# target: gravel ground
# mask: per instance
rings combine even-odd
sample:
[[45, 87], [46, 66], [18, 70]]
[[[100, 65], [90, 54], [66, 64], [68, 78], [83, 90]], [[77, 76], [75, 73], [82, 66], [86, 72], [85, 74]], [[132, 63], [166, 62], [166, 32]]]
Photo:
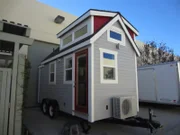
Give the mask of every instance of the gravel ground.
[[[27, 128], [34, 134], [32, 135], [60, 135], [60, 131], [62, 130], [64, 124], [68, 122], [73, 120], [77, 120], [78, 119], [67, 115], [63, 114], [56, 119], [52, 120], [48, 117], [42, 114], [39, 108], [27, 108], [29, 109], [25, 109], [24, 118], [24, 123]], [[151, 104], [141, 104], [140, 107], [140, 111], [138, 115], [144, 118], [148, 118], [148, 108], [152, 108], [154, 112], [154, 114], [158, 117], [154, 118], [158, 121], [160, 121], [163, 126], [163, 128], [158, 130], [156, 134], [157, 135], [180, 135], [180, 127], [179, 129], [180, 123], [180, 107], [176, 106], [163, 105]], [[92, 128], [89, 134], [90, 135], [149, 135], [149, 130], [141, 128], [133, 127], [122, 125], [112, 124], [101, 121], [100, 121], [92, 124], [91, 123], [91, 128]]]

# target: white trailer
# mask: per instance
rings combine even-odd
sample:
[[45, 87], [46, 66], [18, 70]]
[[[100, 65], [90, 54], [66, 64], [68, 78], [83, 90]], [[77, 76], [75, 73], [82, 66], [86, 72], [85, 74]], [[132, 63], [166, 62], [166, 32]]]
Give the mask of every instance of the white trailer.
[[180, 69], [180, 62], [170, 62], [166, 63], [154, 65], [143, 66], [138, 68], [138, 78], [139, 96], [139, 100], [143, 102], [150, 102], [168, 104], [180, 104], [180, 73], [179, 75]]

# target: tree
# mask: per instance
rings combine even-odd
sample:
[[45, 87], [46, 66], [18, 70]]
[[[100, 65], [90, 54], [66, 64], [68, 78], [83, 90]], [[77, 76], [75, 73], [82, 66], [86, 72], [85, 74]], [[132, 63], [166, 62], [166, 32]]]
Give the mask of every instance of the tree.
[[167, 47], [165, 43], [159, 43], [159, 44], [154, 41], [151, 41], [144, 44], [144, 48], [141, 52], [141, 56], [142, 57], [138, 58], [138, 66], [153, 64], [155, 64], [167, 62], [176, 61], [180, 61], [180, 56], [176, 56], [174, 53], [174, 50], [168, 47]]

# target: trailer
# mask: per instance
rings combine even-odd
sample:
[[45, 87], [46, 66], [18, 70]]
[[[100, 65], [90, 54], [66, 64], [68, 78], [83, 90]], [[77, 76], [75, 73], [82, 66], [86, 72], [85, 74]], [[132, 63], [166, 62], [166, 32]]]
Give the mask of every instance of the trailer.
[[179, 105], [180, 103], [180, 63], [178, 62], [167, 62], [169, 63], [165, 63], [153, 65], [143, 66], [138, 68], [138, 78], [139, 96], [139, 100], [142, 102], [146, 102], [159, 103], [166, 104]]

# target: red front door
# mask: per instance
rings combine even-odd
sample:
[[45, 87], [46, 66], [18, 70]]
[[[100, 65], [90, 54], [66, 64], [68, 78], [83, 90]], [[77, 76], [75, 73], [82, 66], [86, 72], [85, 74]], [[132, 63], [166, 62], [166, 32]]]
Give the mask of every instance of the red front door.
[[81, 112], [88, 113], [88, 49], [81, 51], [76, 53], [75, 56], [75, 110]]

